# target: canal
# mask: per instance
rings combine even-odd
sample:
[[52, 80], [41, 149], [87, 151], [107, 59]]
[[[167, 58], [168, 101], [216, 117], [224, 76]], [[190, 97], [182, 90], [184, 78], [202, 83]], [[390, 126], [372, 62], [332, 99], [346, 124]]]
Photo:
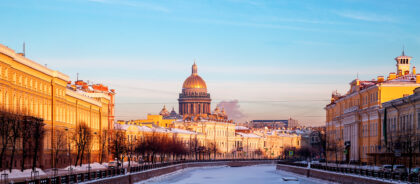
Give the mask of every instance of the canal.
[[227, 167], [229, 166], [217, 167], [189, 168], [165, 175], [137, 183], [138, 184], [249, 184], [277, 184], [281, 183], [288, 184], [324, 184], [329, 182], [317, 179], [307, 177], [288, 172], [276, 170], [275, 165], [255, 165], [257, 166], [235, 167]]

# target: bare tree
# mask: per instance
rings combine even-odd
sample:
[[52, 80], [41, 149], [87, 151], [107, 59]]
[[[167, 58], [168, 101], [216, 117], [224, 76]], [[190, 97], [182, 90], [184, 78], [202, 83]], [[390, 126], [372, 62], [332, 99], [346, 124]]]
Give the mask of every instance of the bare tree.
[[186, 154], [187, 150], [185, 146], [182, 141], [178, 138], [177, 134], [174, 134], [171, 140], [169, 145], [168, 146], [170, 155], [171, 153], [172, 155], [172, 160], [178, 160], [180, 156], [182, 160], [182, 155]]
[[10, 140], [11, 148], [12, 148], [10, 160], [9, 170], [11, 173], [12, 167], [13, 169], [14, 158], [16, 150], [16, 148], [18, 145], [18, 143], [17, 143], [21, 136], [21, 123], [22, 117], [16, 114], [12, 116], [12, 121], [11, 119], [12, 123], [13, 121], [11, 129]]
[[261, 156], [263, 153], [261, 149], [259, 148], [254, 151], [254, 155], [257, 155], [258, 158], [261, 158]]
[[42, 119], [33, 117], [31, 117], [33, 123], [32, 124], [32, 131], [33, 129], [32, 137], [34, 146], [33, 153], [33, 159], [32, 170], [35, 171], [36, 165], [38, 158], [38, 152], [39, 154], [42, 150], [42, 141], [45, 134], [44, 124]]
[[1, 142], [2, 148], [0, 154], [0, 168], [3, 168], [3, 161], [7, 160], [5, 158], [6, 151], [8, 147], [13, 123], [12, 118], [12, 114], [8, 112], [4, 111], [0, 111], [0, 130]]
[[92, 137], [87, 138], [87, 142], [85, 148], [86, 146], [85, 150], [86, 149], [88, 156], [88, 169], [89, 171], [87, 172], [90, 172], [91, 166], [90, 168], [91, 159], [91, 155], [93, 148], [94, 143], [93, 140], [95, 135], [97, 135], [96, 131], [95, 133], [94, 131], [93, 134], [89, 135]]
[[155, 163], [155, 156], [160, 152], [161, 148], [160, 144], [161, 138], [160, 134], [154, 131], [153, 130], [152, 134], [151, 134], [145, 138], [145, 140], [147, 147], [148, 152], [152, 153], [151, 154], [151, 159], [152, 163]]
[[21, 139], [22, 145], [21, 149], [22, 154], [21, 171], [22, 171], [22, 173], [25, 168], [25, 160], [27, 159], [28, 155], [28, 151], [30, 151], [32, 146], [31, 141], [33, 130], [32, 124], [33, 122], [31, 117], [27, 116], [26, 115], [23, 121], [22, 120], [21, 129]]
[[[90, 127], [85, 123], [81, 123], [78, 125], [77, 126], [73, 136], [71, 138], [74, 143], [76, 147], [77, 153], [76, 157], [75, 166], [79, 165], [78, 164], [82, 165], [85, 151], [86, 151], [87, 145], [91, 142], [93, 135], [92, 137], [92, 132]], [[80, 159], [80, 163], [79, 161]]]
[[57, 129], [55, 132], [54, 146], [52, 147], [52, 151], [54, 155], [54, 160], [53, 167], [56, 168], [57, 168], [58, 161], [60, 156], [61, 156], [63, 152], [65, 152], [66, 147], [67, 143], [65, 131], [61, 129]]
[[117, 164], [118, 163], [121, 161], [123, 161], [126, 151], [126, 131], [118, 127], [116, 128], [115, 128], [111, 136], [110, 137], [109, 149], [113, 155], [117, 160]]
[[313, 156], [314, 149], [313, 148], [308, 146], [304, 146], [304, 147], [299, 148], [296, 152], [297, 155], [301, 157], [301, 158], [306, 160], [309, 159], [311, 160]]
[[209, 158], [210, 160], [210, 154], [213, 153], [213, 158], [215, 161], [217, 153], [219, 153], [219, 149], [216, 143], [215, 142], [211, 142], [208, 147]]
[[413, 122], [411, 122], [407, 121], [398, 121], [397, 125], [400, 125], [399, 128], [395, 127], [391, 130], [387, 130], [387, 139], [385, 143], [384, 141], [384, 146], [389, 156], [388, 158], [391, 159], [391, 164], [394, 166], [398, 157], [408, 158], [408, 163], [409, 171], [410, 173], [413, 166], [413, 159], [416, 158], [416, 151], [420, 146], [419, 142], [420, 138], [416, 133]]
[[109, 137], [108, 136], [109, 131], [107, 130], [102, 130], [99, 134], [99, 142], [100, 148], [99, 157], [100, 161], [101, 165], [107, 152], [107, 142]]
[[[146, 141], [142, 138], [140, 138], [138, 139], [137, 140], [135, 144], [135, 153], [138, 159], [140, 154], [141, 155], [142, 155], [143, 160], [146, 153], [147, 149]], [[145, 159], [144, 161], [146, 161]]]
[[134, 152], [135, 154], [135, 148], [137, 140], [131, 135], [128, 135], [130, 136], [126, 139], [126, 143], [124, 143], [128, 146], [126, 146], [127, 150], [126, 153], [127, 151], [128, 164], [128, 168], [132, 167], [131, 166], [131, 164], [133, 157]]
[[330, 154], [332, 153], [335, 157], [335, 161], [338, 167], [338, 155], [342, 150], [343, 152], [344, 147], [342, 146], [340, 146], [339, 142], [335, 140], [331, 139], [328, 142], [327, 148], [327, 151], [331, 152], [330, 153]]
[[200, 151], [199, 149], [201, 146], [201, 145], [197, 137], [195, 136], [194, 138], [190, 140], [190, 153], [194, 154], [195, 156], [195, 160], [198, 160], [198, 155]]

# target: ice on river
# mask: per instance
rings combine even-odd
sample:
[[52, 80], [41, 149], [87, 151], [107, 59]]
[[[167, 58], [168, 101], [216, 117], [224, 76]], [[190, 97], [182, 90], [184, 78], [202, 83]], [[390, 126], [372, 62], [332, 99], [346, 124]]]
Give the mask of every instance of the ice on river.
[[277, 184], [281, 183], [288, 184], [296, 184], [300, 183], [311, 184], [324, 184], [329, 182], [312, 178], [288, 172], [276, 170], [275, 165], [255, 165], [257, 166], [237, 167], [213, 167], [193, 168], [189, 168], [165, 175], [153, 178], [137, 183], [138, 184], [187, 184], [257, 184], [261, 183], [268, 184]]

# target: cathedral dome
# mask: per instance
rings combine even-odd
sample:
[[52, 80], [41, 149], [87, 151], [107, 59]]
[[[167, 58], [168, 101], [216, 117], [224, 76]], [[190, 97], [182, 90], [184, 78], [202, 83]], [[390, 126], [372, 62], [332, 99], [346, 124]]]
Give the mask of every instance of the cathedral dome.
[[192, 74], [184, 81], [182, 89], [207, 89], [206, 83], [205, 82], [197, 73], [197, 65], [194, 63], [192, 67]]

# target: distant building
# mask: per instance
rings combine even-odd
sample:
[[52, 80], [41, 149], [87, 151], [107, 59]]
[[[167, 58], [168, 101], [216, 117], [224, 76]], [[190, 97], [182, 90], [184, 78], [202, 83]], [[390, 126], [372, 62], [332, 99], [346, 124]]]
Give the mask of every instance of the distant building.
[[291, 119], [281, 120], [253, 120], [249, 122], [249, 126], [255, 128], [262, 128], [266, 127], [275, 129], [282, 128], [294, 128], [298, 126], [299, 126], [299, 124], [297, 120], [290, 118]]
[[120, 127], [127, 131], [131, 137], [140, 138], [152, 132], [156, 132], [170, 136], [175, 136], [183, 141], [187, 147], [198, 141], [200, 147], [217, 148], [218, 152], [215, 157], [220, 158], [257, 158], [261, 156], [272, 158], [282, 156], [286, 147], [297, 149], [301, 147], [301, 135], [295, 131], [282, 131], [277, 129], [281, 127], [286, 127], [290, 124], [296, 124], [293, 119], [269, 122], [261, 123], [263, 129], [254, 129], [243, 126], [237, 126], [233, 121], [228, 119], [228, 116], [224, 110], [217, 107], [211, 113], [210, 108], [210, 95], [207, 91], [207, 87], [205, 82], [197, 73], [197, 64], [192, 65], [192, 73], [184, 82], [182, 88], [182, 92], [179, 97], [179, 114], [172, 108], [170, 113], [164, 105], [158, 115], [148, 114], [147, 119], [127, 121], [118, 121], [115, 127]]
[[182, 89], [182, 93], [179, 94], [179, 115], [188, 115], [192, 116], [201, 115], [209, 115], [211, 112], [211, 106], [210, 108], [211, 102], [210, 95], [207, 91], [207, 87], [205, 82], [198, 74], [197, 69], [197, 65], [194, 63], [192, 67], [192, 72], [190, 76], [184, 81]]

